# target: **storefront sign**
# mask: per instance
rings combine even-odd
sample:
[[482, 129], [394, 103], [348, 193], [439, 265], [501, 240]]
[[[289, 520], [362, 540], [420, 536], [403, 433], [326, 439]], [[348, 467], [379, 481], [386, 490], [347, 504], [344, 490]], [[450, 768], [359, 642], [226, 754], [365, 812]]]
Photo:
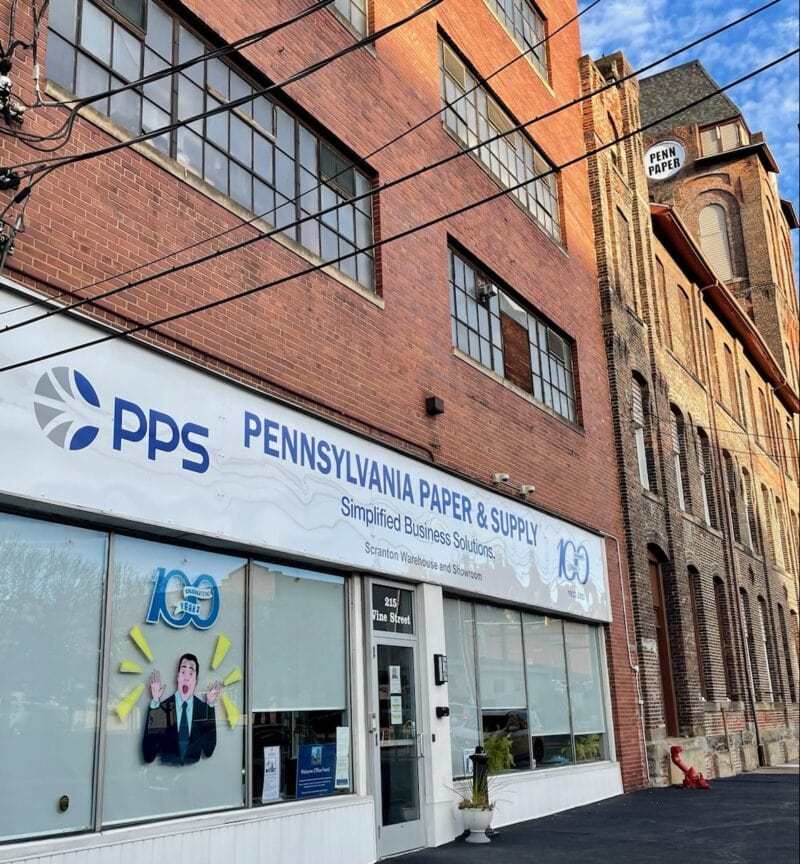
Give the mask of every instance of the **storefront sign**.
[[411, 591], [383, 585], [373, 584], [372, 589], [372, 604], [371, 615], [373, 630], [387, 632], [412, 634], [414, 630], [413, 621], [413, 595]]
[[677, 174], [685, 164], [686, 158], [685, 149], [680, 142], [673, 140], [666, 140], [650, 146], [645, 154], [645, 167], [647, 178], [651, 180], [665, 180]]
[[[604, 544], [599, 536], [401, 454], [159, 354], [119, 339], [59, 358], [3, 373], [3, 400], [0, 407], [0, 494], [124, 519], [150, 528], [175, 530], [199, 538], [215, 538], [339, 566], [440, 584], [449, 588], [596, 620], [610, 620]], [[0, 345], [0, 367], [96, 338], [98, 329], [65, 315], [5, 334]], [[185, 596], [186, 608], [165, 610], [154, 595], [152, 614], [200, 627], [207, 620], [209, 600]], [[30, 314], [14, 293], [0, 289], [0, 312], [8, 325]], [[199, 574], [185, 574], [190, 589]]]
[[335, 782], [336, 748], [334, 744], [323, 744], [319, 745], [301, 745], [298, 749], [296, 795], [297, 799], [333, 795]]

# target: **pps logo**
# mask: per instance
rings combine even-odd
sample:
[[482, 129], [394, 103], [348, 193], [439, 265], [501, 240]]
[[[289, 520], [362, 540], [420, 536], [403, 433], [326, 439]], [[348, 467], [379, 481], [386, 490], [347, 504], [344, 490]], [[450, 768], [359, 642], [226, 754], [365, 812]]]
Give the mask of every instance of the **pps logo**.
[[[211, 628], [216, 621], [220, 611], [220, 596], [217, 584], [213, 577], [207, 574], [200, 574], [192, 581], [183, 571], [176, 569], [168, 570], [162, 566], [155, 570], [155, 582], [148, 612], [145, 621], [150, 624], [157, 624], [160, 618], [171, 627], [182, 628], [192, 624], [198, 629], [203, 630]], [[178, 599], [172, 601], [174, 607], [171, 612], [168, 597], [170, 590], [176, 593]], [[208, 607], [203, 608], [208, 600]]]
[[34, 408], [37, 421], [47, 438], [62, 449], [79, 450], [86, 448], [93, 442], [100, 430], [92, 421], [97, 421], [96, 410], [101, 406], [95, 389], [85, 376], [77, 370], [64, 366], [59, 366], [51, 369], [40, 377], [35, 389]]

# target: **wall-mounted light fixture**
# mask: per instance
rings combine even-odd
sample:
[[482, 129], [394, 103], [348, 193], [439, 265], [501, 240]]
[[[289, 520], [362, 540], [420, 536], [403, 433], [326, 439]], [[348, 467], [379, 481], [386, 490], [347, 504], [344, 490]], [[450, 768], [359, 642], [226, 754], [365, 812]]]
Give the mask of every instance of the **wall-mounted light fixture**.
[[427, 416], [436, 416], [444, 413], [444, 401], [439, 397], [434, 395], [426, 396], [425, 403], [425, 408]]

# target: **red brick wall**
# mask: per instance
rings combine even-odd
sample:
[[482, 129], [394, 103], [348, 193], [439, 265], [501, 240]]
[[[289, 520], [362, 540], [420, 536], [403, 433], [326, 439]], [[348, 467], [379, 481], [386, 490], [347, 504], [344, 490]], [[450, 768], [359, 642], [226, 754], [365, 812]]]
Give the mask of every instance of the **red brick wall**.
[[[580, 163], [560, 174], [565, 247], [556, 244], [513, 202], [504, 198], [386, 246], [381, 253], [379, 306], [320, 272], [159, 328], [158, 343], [218, 372], [293, 401], [482, 483], [496, 470], [508, 471], [514, 481], [536, 483], [535, 505], [619, 538], [623, 535], [599, 305], [586, 166]], [[11, 277], [47, 292], [95, 293], [86, 286], [237, 224], [237, 216], [139, 154], [127, 150], [57, 170], [36, 187], [26, 211], [26, 227], [6, 268]], [[442, 5], [379, 43], [374, 51], [362, 49], [289, 88], [289, 97], [355, 156], [363, 156], [440, 107], [437, 24], [484, 76], [519, 52], [481, 0]], [[450, 235], [576, 342], [583, 428], [574, 428], [452, 355], [447, 244]], [[304, 269], [306, 262], [274, 241], [268, 240], [187, 271], [111, 297], [91, 309], [94, 315], [120, 325], [152, 320]], [[496, 184], [467, 156], [380, 196], [380, 233], [383, 238], [498, 190]], [[629, 667], [616, 548], [608, 543], [609, 577], [614, 621], [607, 634], [617, 748], [627, 789], [643, 784], [641, 737], [633, 676]], [[573, 25], [552, 48], [552, 89], [522, 60], [491, 82], [499, 97], [519, 121], [544, 113], [580, 94], [578, 30]], [[276, 81], [352, 41], [352, 35], [325, 10], [244, 52], [266, 77]], [[305, 7], [301, 0], [212, 2], [186, 4], [221, 38], [229, 41]], [[384, 182], [454, 152], [456, 146], [436, 119], [368, 162]], [[581, 109], [577, 106], [531, 128], [533, 139], [554, 164], [568, 161], [583, 152]], [[81, 118], [62, 153], [83, 153], [116, 140]], [[63, 121], [63, 109], [30, 110], [25, 119], [25, 131], [46, 133]], [[413, 10], [415, 1], [372, 3], [377, 28]], [[553, 29], [576, 13], [574, 0], [539, 3]], [[7, 137], [0, 138], [0, 165], [12, 165], [37, 156]], [[18, 62], [14, 76], [22, 96], [31, 101], [29, 63]], [[445, 399], [445, 414], [431, 419], [424, 414], [424, 396], [433, 393]], [[239, 240], [254, 229], [245, 228], [231, 236]], [[46, 70], [45, 45], [39, 58]]]

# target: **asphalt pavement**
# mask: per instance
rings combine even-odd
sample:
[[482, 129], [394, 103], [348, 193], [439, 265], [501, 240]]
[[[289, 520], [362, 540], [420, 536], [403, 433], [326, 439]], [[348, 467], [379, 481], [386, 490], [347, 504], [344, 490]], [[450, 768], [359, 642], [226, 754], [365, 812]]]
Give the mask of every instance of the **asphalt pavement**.
[[466, 844], [462, 837], [444, 846], [403, 855], [396, 859], [401, 864], [590, 864], [642, 862], [649, 864], [694, 864], [714, 862], [729, 864], [794, 864], [800, 861], [800, 776], [797, 765], [761, 770], [711, 782], [711, 790], [686, 790], [679, 786], [638, 791], [527, 822], [501, 828], [489, 845]]

